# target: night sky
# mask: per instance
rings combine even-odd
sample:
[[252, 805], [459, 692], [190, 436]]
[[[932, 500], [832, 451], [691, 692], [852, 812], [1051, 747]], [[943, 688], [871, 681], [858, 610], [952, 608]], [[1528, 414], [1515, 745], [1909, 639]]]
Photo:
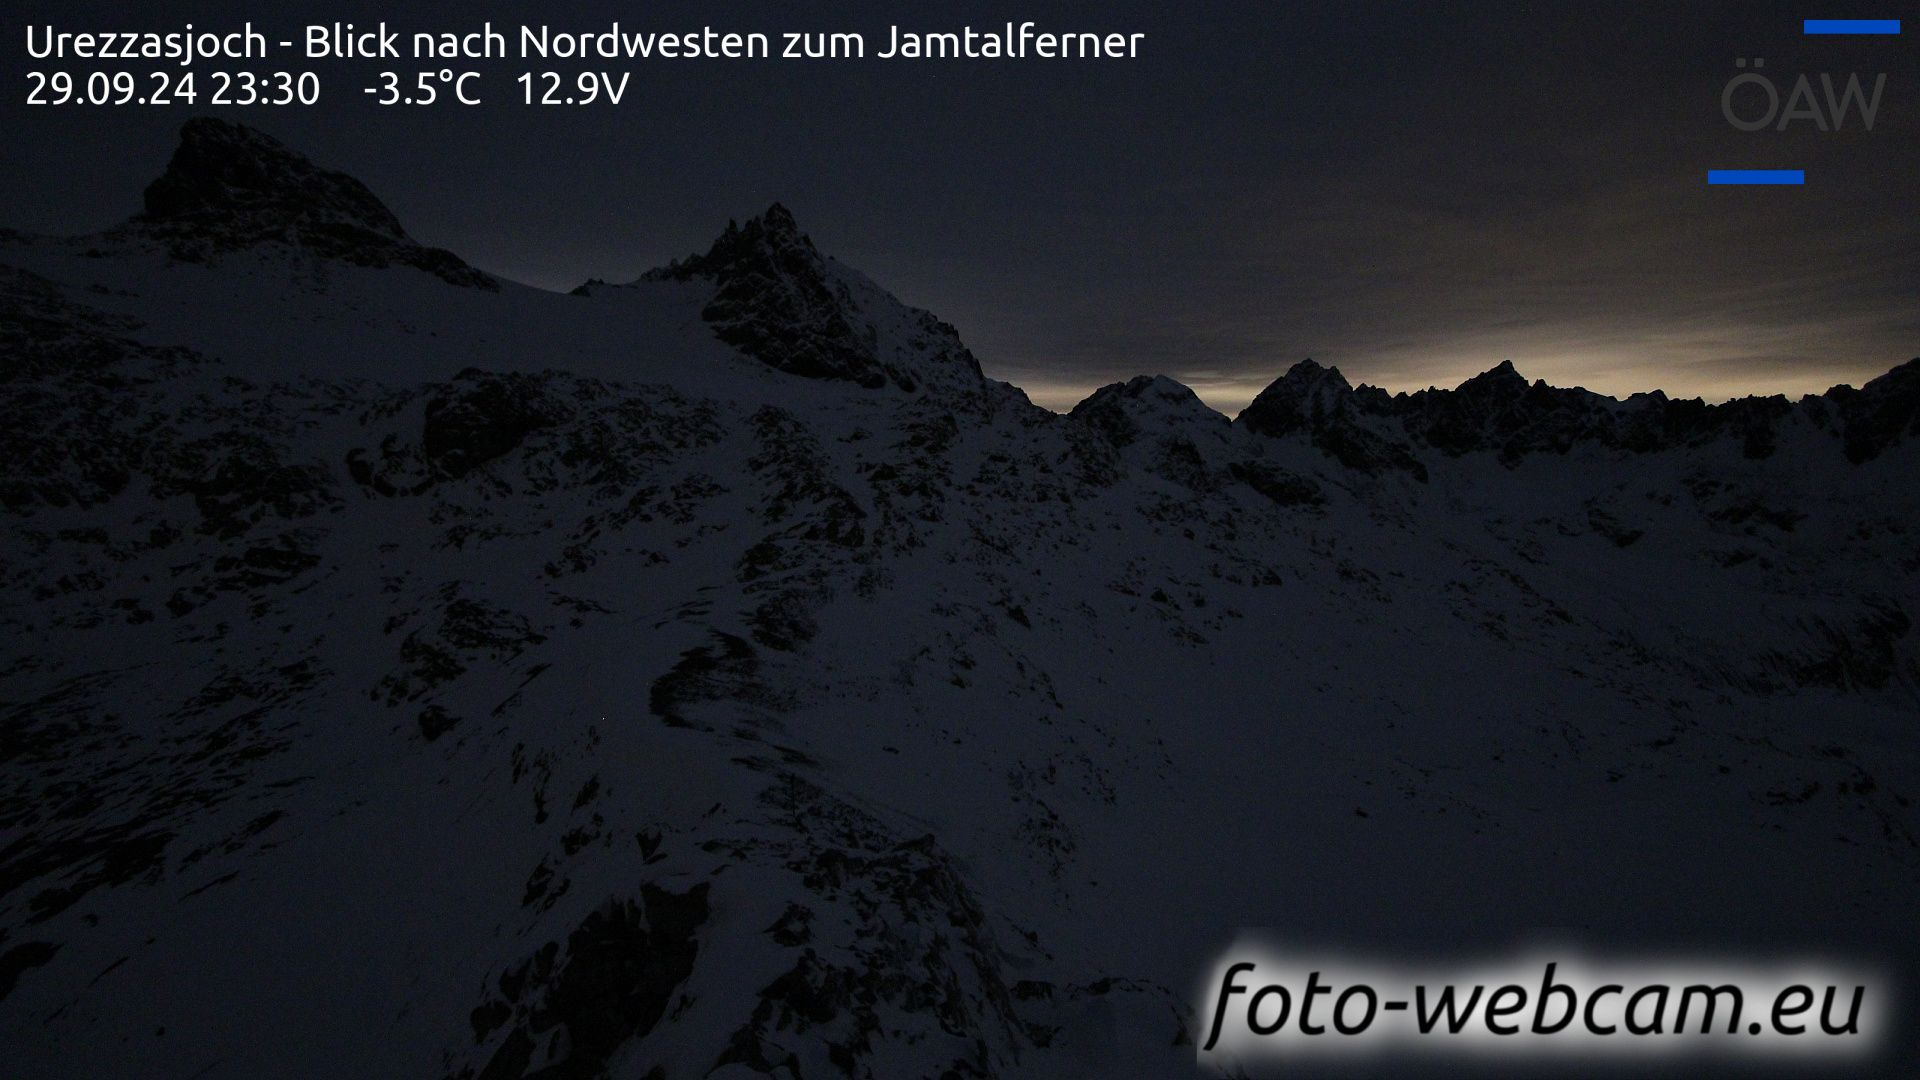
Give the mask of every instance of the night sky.
[[[1508, 358], [1527, 376], [1619, 394], [1655, 388], [1713, 399], [1858, 383], [1920, 353], [1920, 85], [1914, 27], [1896, 38], [1802, 38], [1802, 17], [1900, 17], [1893, 8], [1767, 3], [1430, 3], [845, 5], [624, 3], [306, 5], [29, 3], [9, 11], [0, 143], [0, 224], [40, 232], [88, 232], [127, 216], [165, 160], [186, 108], [25, 108], [26, 23], [72, 30], [214, 28], [251, 18], [272, 37], [294, 37], [304, 22], [387, 20], [405, 32], [538, 22], [595, 31], [617, 17], [626, 29], [862, 30], [877, 44], [890, 23], [932, 31], [1031, 19], [1048, 29], [1146, 33], [1139, 60], [485, 62], [493, 105], [379, 109], [358, 91], [385, 63], [316, 62], [326, 88], [319, 107], [221, 110], [369, 183], [421, 240], [453, 249], [481, 268], [543, 287], [568, 288], [590, 277], [622, 280], [706, 245], [726, 222], [784, 201], [823, 249], [958, 326], [988, 370], [1055, 408], [1134, 373], [1168, 373], [1230, 413], [1289, 364], [1309, 355], [1390, 390], [1452, 384]], [[1721, 117], [1720, 96], [1740, 57], [1761, 57], [1784, 91], [1799, 74], [1889, 74], [1874, 132], [1737, 131]], [[619, 107], [531, 109], [518, 104], [517, 72], [542, 66], [633, 71], [628, 99]], [[1805, 168], [1806, 188], [1708, 188], [1708, 168]]]

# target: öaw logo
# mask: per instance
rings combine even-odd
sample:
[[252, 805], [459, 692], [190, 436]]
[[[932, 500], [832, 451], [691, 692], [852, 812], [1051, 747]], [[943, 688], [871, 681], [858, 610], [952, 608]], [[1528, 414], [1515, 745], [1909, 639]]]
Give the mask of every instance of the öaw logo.
[[[1847, 73], [1844, 84], [1837, 83], [1834, 73], [1818, 73], [1820, 93], [1816, 96], [1814, 80], [1807, 74], [1800, 74], [1784, 95], [1776, 82], [1764, 73], [1765, 58], [1753, 58], [1750, 69], [1732, 79], [1722, 93], [1722, 111], [1729, 124], [1742, 131], [1788, 130], [1797, 124], [1810, 124], [1822, 132], [1846, 130], [1849, 117], [1857, 113], [1861, 129], [1872, 132], [1887, 76], [1884, 72], [1874, 76], [1870, 95], [1866, 90], [1858, 73]], [[1749, 68], [1749, 60], [1742, 58], [1735, 61], [1737, 68]]]
[[[1743, 71], [1728, 82], [1721, 95], [1722, 114], [1730, 125], [1744, 132], [1799, 130], [1805, 124], [1822, 133], [1847, 131], [1851, 120], [1857, 119], [1858, 130], [1873, 132], [1887, 76], [1883, 71], [1873, 76], [1870, 93], [1858, 73], [1848, 73], [1842, 83], [1833, 72], [1818, 73], [1817, 85], [1813, 76], [1802, 74], [1784, 84], [1765, 72], [1765, 58], [1740, 58], [1734, 63]], [[1805, 171], [1797, 169], [1710, 169], [1707, 182], [1711, 185], [1804, 185]], [[1900, 20], [1811, 20], [1803, 20], [1803, 34], [1810, 36], [1900, 35]]]

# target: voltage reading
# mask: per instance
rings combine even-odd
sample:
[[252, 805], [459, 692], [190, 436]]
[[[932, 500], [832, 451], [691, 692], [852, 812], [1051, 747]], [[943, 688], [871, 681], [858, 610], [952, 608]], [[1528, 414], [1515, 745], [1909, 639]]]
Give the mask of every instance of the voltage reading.
[[517, 80], [522, 86], [525, 105], [588, 105], [603, 100], [608, 104], [619, 105], [627, 88], [631, 73], [585, 72], [578, 74], [570, 85], [558, 72], [523, 73]]

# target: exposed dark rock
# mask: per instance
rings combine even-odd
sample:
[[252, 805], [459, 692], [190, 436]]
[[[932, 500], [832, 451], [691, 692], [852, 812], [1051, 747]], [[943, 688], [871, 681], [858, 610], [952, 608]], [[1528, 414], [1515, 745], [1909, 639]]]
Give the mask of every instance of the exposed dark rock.
[[679, 280], [707, 277], [718, 289], [702, 314], [721, 339], [775, 368], [805, 377], [848, 380], [870, 389], [893, 383], [909, 391], [917, 386], [909, 374], [885, 369], [877, 354], [875, 328], [859, 323], [846, 287], [828, 278], [823, 259], [785, 208], [777, 204], [739, 228], [732, 224], [704, 256], [689, 257], [650, 276]]
[[712, 642], [686, 651], [671, 670], [654, 681], [650, 690], [649, 710], [669, 725], [684, 727], [695, 726], [685, 713], [688, 708], [699, 702], [748, 695], [752, 677], [758, 669], [757, 655], [751, 644], [735, 635], [716, 633]]
[[469, 369], [458, 374], [453, 383], [430, 397], [425, 406], [421, 445], [429, 463], [443, 476], [456, 478], [515, 449], [529, 433], [555, 425], [567, 416], [567, 411], [541, 392], [538, 376], [518, 374], [495, 374]]
[[1775, 653], [1768, 657], [1772, 667], [1786, 674], [1785, 684], [1791, 687], [1819, 687], [1837, 690], [1880, 689], [1902, 676], [1920, 676], [1920, 661], [1905, 642], [1913, 627], [1911, 618], [1896, 600], [1866, 597], [1850, 615], [1832, 619], [1806, 619], [1807, 646], [1794, 654]]
[[1920, 359], [1914, 359], [1869, 382], [1863, 388], [1837, 387], [1825, 396], [1838, 411], [1844, 425], [1844, 445], [1848, 459], [1856, 463], [1873, 460], [1894, 444], [1908, 438], [1920, 437]]
[[423, 738], [430, 742], [434, 741], [458, 724], [458, 719], [438, 704], [432, 704], [421, 710], [416, 719]]
[[1844, 386], [1795, 404], [1780, 396], [1743, 398], [1714, 406], [1698, 400], [1673, 400], [1656, 391], [1620, 401], [1577, 388], [1557, 388], [1540, 381], [1529, 383], [1507, 361], [1451, 390], [1431, 389], [1394, 396], [1372, 387], [1351, 388], [1339, 372], [1307, 360], [1293, 368], [1263, 391], [1235, 421], [1260, 434], [1280, 438], [1300, 434], [1348, 467], [1371, 473], [1397, 468], [1424, 477], [1417, 451], [1430, 449], [1452, 458], [1486, 451], [1510, 466], [1531, 455], [1563, 455], [1583, 446], [1635, 453], [1658, 452], [1725, 439], [1736, 441], [1746, 458], [1763, 459], [1775, 453], [1782, 428], [1797, 419], [1841, 430], [1847, 458], [1857, 463], [1872, 459], [1891, 444], [1920, 431], [1920, 360], [1896, 369], [1859, 390]]
[[14, 988], [22, 974], [29, 969], [42, 966], [49, 962], [61, 947], [57, 944], [43, 941], [30, 941], [11, 947], [0, 953], [0, 1001], [4, 1001]]
[[1225, 426], [1226, 419], [1203, 404], [1190, 388], [1164, 376], [1138, 376], [1124, 383], [1116, 383], [1101, 388], [1075, 406], [1069, 415], [1098, 431], [1116, 446], [1129, 446], [1147, 430], [1164, 430], [1181, 422]]
[[[478, 1042], [486, 1042], [501, 1027], [509, 1028], [478, 1075], [481, 1080], [596, 1080], [607, 1075], [615, 1054], [650, 1033], [665, 1014], [674, 994], [692, 971], [699, 952], [697, 932], [708, 916], [708, 885], [703, 882], [680, 894], [650, 884], [642, 886], [638, 898], [614, 898], [585, 918], [561, 944], [553, 941], [498, 977], [497, 991], [473, 1011], [471, 1021]], [[471, 1068], [453, 1075], [473, 1077]]]
[[205, 262], [221, 253], [265, 243], [289, 243], [329, 258], [370, 267], [412, 266], [460, 286], [497, 290], [498, 282], [446, 251], [414, 243], [388, 208], [355, 178], [320, 167], [258, 130], [210, 117], [189, 119], [181, 130], [179, 144], [164, 174], [146, 187], [144, 212], [132, 225], [165, 240], [176, 259]]
[[[916, 308], [906, 311], [911, 324], [906, 340], [882, 344], [880, 332], [841, 274], [835, 272], [783, 206], [775, 203], [762, 215], [739, 225], [732, 223], [706, 254], [692, 256], [649, 273], [644, 280], [712, 281], [716, 291], [702, 313], [720, 339], [773, 368], [803, 377], [849, 381], [870, 389], [892, 386], [910, 393], [925, 388], [929, 373], [970, 386], [982, 382], [979, 364], [951, 326]], [[596, 281], [575, 291], [587, 295], [603, 284]], [[912, 357], [909, 364], [895, 349]]]
[[435, 592], [434, 620], [408, 633], [399, 647], [400, 667], [383, 677], [373, 695], [390, 705], [417, 700], [428, 692], [463, 675], [471, 664], [483, 661], [497, 663], [516, 659], [527, 649], [547, 640], [525, 616], [469, 594], [469, 587], [458, 581], [446, 584]]
[[1405, 442], [1388, 437], [1370, 425], [1367, 417], [1377, 409], [1380, 391], [1354, 390], [1337, 368], [1324, 368], [1309, 359], [1296, 365], [1254, 399], [1234, 422], [1258, 434], [1276, 438], [1303, 434], [1312, 444], [1347, 467], [1376, 477], [1400, 471], [1423, 483], [1428, 480], [1428, 471]]
[[1281, 507], [1313, 507], [1325, 503], [1325, 495], [1320, 485], [1311, 479], [1263, 462], [1250, 461], [1244, 463], [1236, 462], [1230, 467], [1232, 476]]

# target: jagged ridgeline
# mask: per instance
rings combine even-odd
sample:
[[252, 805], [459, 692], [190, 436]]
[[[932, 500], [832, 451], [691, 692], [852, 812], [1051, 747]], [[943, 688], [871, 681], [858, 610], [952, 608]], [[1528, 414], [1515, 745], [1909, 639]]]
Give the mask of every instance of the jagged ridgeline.
[[415, 240], [369, 189], [246, 127], [196, 119], [133, 219], [87, 237], [0, 234], [0, 540], [0, 1035], [10, 1076], [876, 1077], [1177, 1076], [1192, 1068], [1192, 994], [1237, 926], [1352, 947], [1504, 945], [1530, 927], [1579, 928], [1596, 947], [1767, 941], [1770, 927], [1813, 927], [1826, 951], [1914, 965], [1916, 756], [1920, 362], [1817, 397], [1706, 403], [1548, 387], [1501, 365], [1452, 389], [1393, 395], [1303, 362], [1231, 421], [1164, 376], [1111, 385], [1059, 416], [987, 377], [953, 328], [822, 253], [782, 206], [727, 228], [705, 253], [563, 296], [503, 280]]

